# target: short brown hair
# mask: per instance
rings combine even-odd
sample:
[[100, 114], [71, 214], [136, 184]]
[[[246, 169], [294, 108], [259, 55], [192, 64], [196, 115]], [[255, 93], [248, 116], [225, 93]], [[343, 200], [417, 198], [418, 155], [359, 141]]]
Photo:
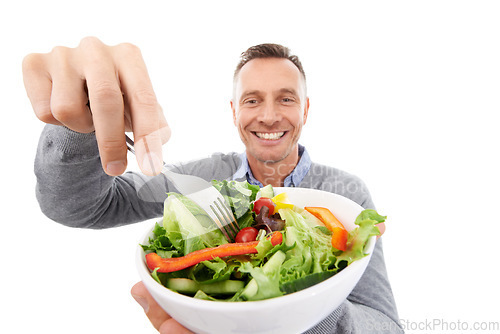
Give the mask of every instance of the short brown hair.
[[305, 73], [301, 63], [299, 59], [296, 55], [292, 55], [289, 48], [278, 44], [269, 43], [265, 43], [250, 47], [246, 51], [242, 53], [240, 57], [240, 61], [237, 66], [234, 73], [234, 78], [235, 80], [240, 71], [243, 66], [250, 61], [257, 58], [282, 58], [290, 60], [299, 70], [303, 76], [305, 81]]

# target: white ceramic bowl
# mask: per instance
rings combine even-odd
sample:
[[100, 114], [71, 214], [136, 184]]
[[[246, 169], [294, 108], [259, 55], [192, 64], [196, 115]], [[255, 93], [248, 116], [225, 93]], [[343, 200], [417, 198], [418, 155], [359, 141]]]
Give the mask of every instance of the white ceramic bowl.
[[[141, 278], [148, 290], [161, 307], [182, 325], [197, 333], [213, 333], [217, 334], [232, 333], [300, 333], [312, 327], [331, 313], [345, 300], [357, 283], [364, 271], [370, 259], [375, 243], [375, 237], [371, 238], [365, 250], [369, 255], [353, 263], [339, 273], [324, 281], [306, 289], [287, 295], [267, 300], [243, 302], [225, 302], [201, 300], [182, 295], [170, 290], [158, 283], [151, 277], [150, 272], [145, 263], [145, 253], [139, 245], [136, 258], [139, 273]], [[286, 191], [292, 203], [298, 206], [320, 206], [329, 208], [344, 225], [349, 230], [353, 229], [355, 219], [363, 209], [356, 203], [342, 196], [318, 190], [301, 188], [275, 188], [276, 193]], [[150, 231], [140, 243], [146, 244], [152, 232]]]

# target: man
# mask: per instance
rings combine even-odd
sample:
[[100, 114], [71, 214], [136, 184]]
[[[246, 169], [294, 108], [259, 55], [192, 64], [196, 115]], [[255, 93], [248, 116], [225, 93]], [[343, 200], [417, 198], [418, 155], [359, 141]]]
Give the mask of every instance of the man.
[[[26, 89], [36, 114], [42, 121], [49, 123], [42, 134], [36, 158], [37, 194], [43, 212], [49, 217], [69, 226], [95, 228], [106, 228], [162, 216], [164, 196], [157, 196], [176, 189], [162, 176], [155, 176], [161, 165], [161, 144], [168, 139], [170, 132], [156, 99], [138, 48], [127, 44], [110, 47], [93, 38], [85, 38], [76, 49], [56, 48], [49, 54], [33, 54], [26, 57], [23, 66]], [[273, 44], [264, 44], [249, 48], [243, 53], [234, 75], [234, 91], [231, 103], [234, 123], [246, 148], [243, 154], [215, 154], [208, 158], [186, 164], [172, 166], [177, 172], [196, 175], [208, 179], [242, 179], [254, 184], [314, 188], [334, 192], [349, 198], [366, 208], [374, 207], [368, 191], [358, 178], [333, 168], [311, 162], [306, 149], [298, 144], [302, 127], [306, 123], [309, 107], [304, 70], [298, 58], [290, 55], [287, 48]], [[365, 333], [389, 328], [393, 333], [397, 328], [398, 316], [385, 268], [380, 239], [365, 274], [346, 301], [333, 313], [312, 329], [310, 333], [354, 332]], [[173, 332], [188, 332], [160, 308], [146, 291], [141, 282], [132, 288], [132, 295], [144, 308], [153, 325], [162, 333]], [[125, 131], [133, 131], [137, 146], [138, 163], [146, 176], [130, 173], [122, 174], [126, 167]], [[147, 195], [159, 187], [162, 191]]]

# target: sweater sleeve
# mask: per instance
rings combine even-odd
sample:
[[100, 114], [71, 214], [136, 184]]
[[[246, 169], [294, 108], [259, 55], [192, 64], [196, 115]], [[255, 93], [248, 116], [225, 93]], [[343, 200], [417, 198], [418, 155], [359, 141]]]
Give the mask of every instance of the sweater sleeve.
[[45, 125], [40, 138], [35, 161], [35, 173], [37, 181], [36, 194], [42, 212], [52, 220], [71, 227], [90, 228], [96, 229], [119, 226], [152, 218], [156, 216], [161, 216], [162, 206], [161, 202], [142, 200], [137, 191], [136, 186], [138, 182], [129, 172], [120, 177], [113, 177], [106, 174], [102, 168], [96, 140], [94, 133], [84, 134], [75, 132], [61, 126]]
[[[42, 212], [52, 220], [71, 227], [100, 229], [120, 226], [163, 216], [163, 204], [168, 192], [177, 191], [163, 175], [150, 177], [137, 173], [129, 172], [117, 177], [108, 176], [102, 168], [96, 140], [94, 133], [86, 134], [78, 133], [61, 126], [46, 125], [42, 131], [35, 160], [35, 172], [37, 180], [36, 195]], [[173, 171], [200, 176], [206, 180], [230, 178], [239, 165], [237, 154], [214, 154], [213, 156], [188, 163], [170, 166]]]

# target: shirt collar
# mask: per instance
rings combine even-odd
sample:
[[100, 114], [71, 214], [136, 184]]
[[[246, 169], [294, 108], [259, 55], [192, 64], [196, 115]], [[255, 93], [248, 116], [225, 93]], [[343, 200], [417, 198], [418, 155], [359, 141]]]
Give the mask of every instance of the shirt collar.
[[[299, 185], [302, 181], [309, 170], [311, 166], [311, 160], [309, 155], [305, 147], [299, 144], [298, 148], [299, 150], [299, 156], [300, 158], [298, 163], [292, 172], [292, 173], [287, 176], [284, 181], [284, 187], [295, 187]], [[234, 180], [245, 180], [251, 184], [258, 185], [261, 187], [263, 186], [261, 182], [256, 179], [253, 175], [248, 163], [246, 152], [242, 152], [239, 157], [242, 163], [239, 168], [235, 173], [232, 178]]]

